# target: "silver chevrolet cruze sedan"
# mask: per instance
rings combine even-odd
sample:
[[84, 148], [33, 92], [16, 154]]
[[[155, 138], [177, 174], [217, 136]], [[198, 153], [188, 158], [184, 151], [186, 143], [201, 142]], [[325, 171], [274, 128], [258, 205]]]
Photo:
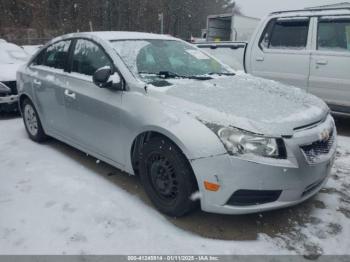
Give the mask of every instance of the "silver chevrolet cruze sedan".
[[193, 46], [171, 36], [129, 32], [95, 32], [70, 34], [54, 39], [39, 51], [17, 74], [20, 106], [28, 136], [36, 142], [42, 142], [49, 136], [62, 141], [131, 174], [138, 175], [150, 199], [161, 212], [171, 216], [183, 216], [200, 204], [203, 211], [226, 214], [243, 214], [265, 211], [295, 205], [313, 196], [324, 186], [330, 173], [336, 150], [336, 129], [327, 105], [319, 99], [299, 89], [237, 72]]

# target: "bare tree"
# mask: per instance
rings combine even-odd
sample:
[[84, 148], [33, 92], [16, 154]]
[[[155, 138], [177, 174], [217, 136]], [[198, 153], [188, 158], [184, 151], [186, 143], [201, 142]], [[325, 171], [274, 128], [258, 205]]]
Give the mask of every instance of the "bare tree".
[[6, 0], [0, 0], [0, 31], [1, 37], [14, 40], [28, 37], [29, 34], [38, 38], [51, 38], [65, 33], [90, 30], [90, 23], [94, 30], [119, 30], [140, 31], [160, 33], [160, 23], [157, 16], [161, 13], [164, 13], [164, 29], [165, 33], [186, 39], [193, 35], [200, 35], [201, 29], [206, 27], [206, 19], [208, 15], [234, 11], [236, 13], [240, 13], [239, 7], [231, 0], [120, 0]]

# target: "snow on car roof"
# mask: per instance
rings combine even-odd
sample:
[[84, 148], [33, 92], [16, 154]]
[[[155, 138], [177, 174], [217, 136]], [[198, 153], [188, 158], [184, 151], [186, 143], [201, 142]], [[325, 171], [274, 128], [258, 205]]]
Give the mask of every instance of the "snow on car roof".
[[53, 40], [56, 41], [60, 39], [60, 38], [81, 37], [97, 37], [104, 40], [108, 41], [119, 40], [126, 40], [147, 39], [153, 39], [170, 40], [174, 40], [175, 38], [171, 36], [167, 35], [156, 34], [150, 33], [137, 32], [119, 31], [103, 31], [99, 32], [88, 32], [74, 33], [62, 36]]
[[115, 31], [113, 32], [100, 32], [86, 33], [88, 34], [92, 34], [103, 39], [111, 41], [112, 40], [116, 40], [135, 39], [164, 39], [166, 40], [171, 39], [173, 40], [174, 38], [170, 36], [157, 34], [138, 32], [129, 32]]

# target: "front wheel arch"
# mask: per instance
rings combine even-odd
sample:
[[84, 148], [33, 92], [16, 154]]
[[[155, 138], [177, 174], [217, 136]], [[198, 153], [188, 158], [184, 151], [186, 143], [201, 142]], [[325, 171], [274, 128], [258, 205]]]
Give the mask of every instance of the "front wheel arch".
[[131, 147], [130, 154], [131, 162], [135, 175], [138, 175], [138, 167], [137, 158], [142, 149], [142, 147], [146, 142], [155, 137], [162, 137], [168, 140], [174, 144], [181, 152], [186, 159], [187, 159], [188, 163], [192, 170], [192, 172], [195, 177], [198, 186], [198, 182], [196, 177], [193, 171], [191, 163], [188, 157], [181, 148], [174, 140], [163, 134], [159, 132], [153, 131], [145, 131], [137, 136], [134, 140]]
[[[193, 171], [191, 163], [179, 146], [166, 136], [157, 132], [144, 132], [137, 137], [133, 146], [132, 157], [133, 166], [135, 174], [139, 175], [146, 192], [155, 205], [161, 212], [170, 216], [183, 216], [197, 208], [198, 204], [196, 199], [192, 199], [193, 194], [199, 191], [198, 181]], [[153, 177], [150, 181], [150, 174], [147, 166], [148, 160], [152, 154], [159, 154], [167, 159], [166, 164], [171, 166], [170, 162], [174, 164], [169, 170], [176, 173], [170, 176], [175, 180], [174, 184], [179, 190], [178, 196], [172, 201], [176, 201], [172, 203], [163, 200], [159, 200], [159, 192], [161, 192], [163, 187], [158, 191], [152, 186]], [[170, 189], [163, 188], [164, 192], [160, 194], [168, 194], [167, 190]], [[163, 182], [166, 188], [169, 181]], [[167, 176], [164, 174], [160, 173], [160, 176]], [[177, 180], [175, 174], [179, 175]], [[169, 194], [165, 197], [168, 198]], [[168, 179], [170, 177], [168, 173]]]

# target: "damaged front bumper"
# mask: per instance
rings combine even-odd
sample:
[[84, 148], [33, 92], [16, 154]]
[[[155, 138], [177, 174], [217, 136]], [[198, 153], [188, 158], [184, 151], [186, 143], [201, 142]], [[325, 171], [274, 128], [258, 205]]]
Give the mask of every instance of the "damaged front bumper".
[[18, 95], [8, 95], [10, 96], [0, 97], [0, 112], [13, 112], [18, 111]]
[[18, 102], [18, 95], [7, 95], [9, 96], [5, 96], [1, 97], [0, 95], [0, 105], [4, 105], [4, 104], [6, 105], [16, 103]]
[[8, 82], [0, 82], [0, 108], [0, 112], [4, 111], [7, 112], [16, 111], [18, 108], [18, 93], [15, 81], [12, 81]]
[[[201, 206], [203, 211], [214, 213], [229, 214], [242, 214], [255, 213], [297, 205], [313, 196], [321, 190], [329, 178], [335, 157], [336, 149], [336, 131], [333, 120], [329, 117], [326, 121], [315, 128], [299, 131], [292, 138], [284, 139], [288, 153], [288, 159], [271, 159], [264, 161], [252, 161], [244, 159], [226, 154], [202, 159], [192, 160], [191, 164], [197, 179], [201, 196]], [[319, 142], [320, 130], [330, 129], [332, 125], [333, 132], [331, 137], [329, 137], [329, 148], [318, 160], [310, 158], [304, 151], [305, 145], [312, 145]], [[209, 182], [219, 185], [219, 190], [215, 191], [206, 190], [205, 184]], [[312, 163], [309, 161], [316, 161]]]

